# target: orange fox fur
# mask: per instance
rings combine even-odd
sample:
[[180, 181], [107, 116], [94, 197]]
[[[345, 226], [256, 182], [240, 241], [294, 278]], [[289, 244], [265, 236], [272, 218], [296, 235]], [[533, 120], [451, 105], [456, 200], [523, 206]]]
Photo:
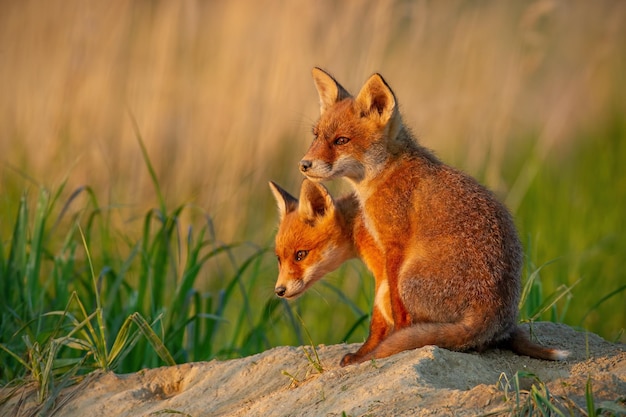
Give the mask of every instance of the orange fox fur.
[[275, 183], [270, 182], [270, 187], [279, 206], [280, 222], [276, 238], [275, 250], [279, 263], [279, 274], [275, 290], [276, 294], [287, 299], [292, 299], [300, 295], [315, 282], [339, 267], [344, 261], [358, 256], [375, 276], [375, 299], [368, 338], [355, 355], [360, 357], [372, 351], [389, 333], [393, 326], [387, 283], [382, 280], [384, 267], [382, 255], [363, 223], [363, 219], [356, 195], [350, 194], [342, 197], [335, 201], [323, 185], [314, 183], [306, 179], [302, 183], [299, 200], [292, 196]]
[[[401, 351], [428, 345], [434, 345], [455, 350], [482, 349], [495, 345], [507, 345], [516, 352], [543, 359], [564, 359], [566, 352], [544, 348], [529, 341], [516, 324], [522, 262], [522, 250], [510, 213], [490, 192], [471, 177], [440, 162], [431, 152], [419, 145], [402, 122], [394, 93], [378, 73], [370, 77], [355, 99], [328, 74], [316, 68], [313, 75], [320, 99], [321, 116], [314, 129], [315, 139], [300, 163], [300, 171], [313, 182], [345, 177], [353, 184], [361, 211], [358, 217], [363, 232], [358, 236], [367, 236], [370, 241], [360, 252], [366, 263], [372, 249], [381, 262], [369, 265], [376, 276], [377, 286], [388, 287], [392, 327], [382, 332], [375, 328], [376, 336], [366, 349], [343, 358], [342, 365], [391, 355]], [[298, 267], [284, 271], [282, 265], [277, 290], [284, 285], [284, 296], [297, 295], [318, 278], [317, 272], [335, 266], [341, 256], [329, 256], [327, 251], [311, 261], [318, 266], [310, 268], [311, 279], [307, 280]], [[312, 256], [306, 246], [300, 245], [301, 255]], [[280, 243], [277, 237], [277, 248], [295, 249]], [[300, 284], [290, 284], [288, 277], [294, 278]], [[303, 211], [315, 214], [310, 207]], [[284, 206], [299, 205], [292, 201]]]
[[[269, 183], [279, 207], [280, 221], [275, 248], [280, 267], [275, 292], [281, 297], [292, 299], [300, 295], [315, 282], [347, 260], [356, 257], [360, 258], [375, 276], [375, 298], [368, 338], [356, 353], [345, 355], [341, 362], [342, 365], [357, 362], [378, 347], [394, 328], [387, 282], [383, 278], [384, 258], [364, 224], [361, 210], [356, 195], [350, 194], [334, 200], [323, 185], [305, 179], [302, 183], [299, 200], [294, 197], [275, 183]], [[508, 347], [520, 354], [547, 359], [557, 359], [560, 353], [552, 349], [546, 349], [529, 341], [525, 334], [516, 328], [510, 338]]]

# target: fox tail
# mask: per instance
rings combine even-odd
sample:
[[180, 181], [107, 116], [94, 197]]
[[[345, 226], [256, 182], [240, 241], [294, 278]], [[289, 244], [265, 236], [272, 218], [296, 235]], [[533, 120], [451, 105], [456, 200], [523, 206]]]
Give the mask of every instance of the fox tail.
[[[384, 358], [402, 351], [430, 345], [434, 345], [453, 350], [465, 350], [471, 347], [472, 342], [481, 329], [459, 323], [420, 323], [415, 325], [395, 331], [371, 352], [356, 360], [357, 362], [361, 362], [376, 358]], [[533, 358], [553, 361], [566, 359], [570, 355], [568, 351], [544, 347], [531, 341], [529, 337], [521, 327], [515, 326], [509, 336], [503, 340], [492, 345], [510, 350], [519, 355], [525, 355]]]
[[531, 341], [529, 337], [521, 327], [516, 326], [509, 338], [505, 341], [504, 346], [517, 354], [539, 359], [556, 361], [559, 360], [565, 360], [569, 355], [568, 351], [545, 347]]

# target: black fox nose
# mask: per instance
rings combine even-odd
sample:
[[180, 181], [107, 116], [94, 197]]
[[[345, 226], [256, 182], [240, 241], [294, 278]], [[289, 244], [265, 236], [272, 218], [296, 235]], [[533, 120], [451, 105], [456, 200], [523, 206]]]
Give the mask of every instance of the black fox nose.
[[305, 172], [312, 166], [312, 161], [308, 160], [301, 160], [299, 164], [300, 166], [300, 171]]
[[284, 286], [280, 286], [275, 288], [275, 294], [280, 297], [282, 297], [284, 296], [286, 292], [286, 288]]

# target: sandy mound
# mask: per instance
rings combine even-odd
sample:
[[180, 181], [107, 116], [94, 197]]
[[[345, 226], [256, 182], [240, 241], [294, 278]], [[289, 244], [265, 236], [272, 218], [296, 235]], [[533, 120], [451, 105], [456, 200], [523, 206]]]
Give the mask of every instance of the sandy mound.
[[[626, 394], [626, 346], [610, 343], [593, 334], [578, 332], [567, 326], [547, 323], [533, 325], [533, 332], [541, 343], [570, 351], [571, 355], [567, 362], [549, 362], [518, 356], [508, 351], [494, 350], [482, 354], [453, 352], [431, 346], [402, 353], [386, 359], [340, 369], [338, 362], [345, 353], [356, 350], [358, 345], [321, 346], [317, 349], [324, 371], [320, 374], [309, 361], [301, 348], [279, 347], [253, 356], [235, 360], [194, 363], [143, 371], [132, 374], [94, 373], [79, 384], [64, 390], [46, 415], [103, 417], [116, 416], [182, 415], [195, 416], [330, 416], [391, 415], [432, 416], [449, 415], [472, 416], [489, 413], [508, 415], [516, 403], [515, 394], [502, 388], [519, 371], [534, 374], [545, 384], [558, 403], [579, 414], [586, 410], [585, 387], [590, 377], [596, 406], [606, 401], [616, 407], [624, 407], [623, 399]], [[34, 390], [25, 388], [0, 407], [0, 415], [34, 415], [42, 409], [36, 404]], [[525, 391], [537, 380], [525, 378], [520, 381]]]

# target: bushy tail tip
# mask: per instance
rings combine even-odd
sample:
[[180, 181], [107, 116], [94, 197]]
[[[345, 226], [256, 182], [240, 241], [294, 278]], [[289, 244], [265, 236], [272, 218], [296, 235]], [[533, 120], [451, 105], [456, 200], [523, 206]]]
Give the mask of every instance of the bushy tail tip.
[[554, 356], [554, 360], [560, 361], [564, 360], [568, 358], [570, 354], [570, 352], [565, 350], [552, 349], [553, 351]]
[[512, 333], [509, 342], [509, 348], [514, 352], [518, 354], [540, 359], [556, 361], [566, 360], [570, 353], [568, 351], [544, 347], [536, 343], [532, 342], [525, 332], [518, 326]]

